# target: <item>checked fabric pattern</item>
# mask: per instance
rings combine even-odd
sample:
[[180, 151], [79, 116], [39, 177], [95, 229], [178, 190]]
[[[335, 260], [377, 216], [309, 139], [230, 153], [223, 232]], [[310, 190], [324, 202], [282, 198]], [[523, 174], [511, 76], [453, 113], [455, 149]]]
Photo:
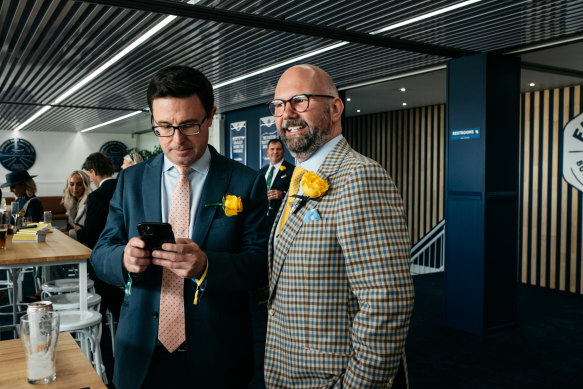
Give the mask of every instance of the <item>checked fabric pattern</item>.
[[286, 222], [288, 218], [293, 204], [296, 199], [292, 196], [297, 194], [299, 190], [301, 179], [307, 170], [299, 166], [296, 166], [293, 173], [290, 184], [286, 204], [281, 217], [278, 229], [278, 235], [281, 230]]
[[[327, 177], [330, 189], [319, 201], [310, 201], [295, 214], [290, 215], [275, 244], [275, 233], [270, 237], [269, 264], [270, 296], [268, 302], [269, 320], [265, 353], [265, 381], [268, 388], [302, 389], [307, 388], [389, 388], [404, 354], [404, 348], [414, 301], [414, 291], [410, 271], [410, 249], [405, 212], [399, 194], [386, 171], [377, 163], [355, 152], [344, 138], [332, 149], [317, 172], [320, 177]], [[306, 220], [305, 214], [316, 208], [321, 220]]]
[[[160, 308], [158, 338], [167, 350], [171, 353], [177, 349], [185, 340], [185, 329], [184, 306], [183, 291], [184, 293], [184, 279], [178, 276], [168, 269], [164, 268], [163, 273], [160, 300]], [[172, 225], [173, 232], [176, 237], [188, 238], [189, 234], [190, 204], [190, 185], [188, 179], [189, 166], [175, 166], [180, 175], [173, 192], [168, 222]]]

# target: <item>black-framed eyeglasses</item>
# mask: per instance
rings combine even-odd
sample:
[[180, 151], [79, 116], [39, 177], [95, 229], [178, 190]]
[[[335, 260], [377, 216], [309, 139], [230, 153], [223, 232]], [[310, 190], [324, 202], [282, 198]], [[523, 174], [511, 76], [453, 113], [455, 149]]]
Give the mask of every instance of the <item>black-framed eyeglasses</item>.
[[[181, 124], [177, 126], [167, 125], [152, 126], [152, 130], [157, 137], [172, 137], [177, 129], [182, 135], [187, 136], [191, 136], [200, 134], [200, 129], [202, 125], [208, 118], [208, 116], [204, 116], [206, 117], [199, 123], [187, 123]], [[153, 117], [150, 118], [153, 125], [155, 122]]]
[[314, 97], [335, 98], [335, 97], [330, 95], [312, 94], [302, 94], [291, 97], [289, 100], [275, 99], [267, 103], [269, 110], [274, 117], [279, 117], [283, 116], [285, 109], [286, 103], [289, 103], [293, 109], [297, 112], [305, 112], [309, 107], [310, 98]]

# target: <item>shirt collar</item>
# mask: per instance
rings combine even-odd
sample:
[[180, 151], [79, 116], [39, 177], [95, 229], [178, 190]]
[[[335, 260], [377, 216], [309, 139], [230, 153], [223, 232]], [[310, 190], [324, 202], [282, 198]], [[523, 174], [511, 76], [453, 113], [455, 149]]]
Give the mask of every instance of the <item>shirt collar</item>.
[[319, 149], [309, 158], [301, 163], [297, 164], [308, 171], [316, 172], [320, 167], [330, 152], [344, 137], [340, 134], [326, 143]]
[[269, 166], [272, 166], [276, 169], [274, 170], [279, 170], [279, 169], [282, 164], [284, 159], [282, 157], [282, 160], [281, 160], [277, 163]]
[[[203, 174], [207, 174], [210, 167], [211, 158], [211, 154], [208, 145], [203, 155], [196, 161], [190, 165], [191, 168], [198, 172]], [[174, 164], [164, 155], [164, 162], [163, 171], [165, 172], [170, 170], [174, 168]]]

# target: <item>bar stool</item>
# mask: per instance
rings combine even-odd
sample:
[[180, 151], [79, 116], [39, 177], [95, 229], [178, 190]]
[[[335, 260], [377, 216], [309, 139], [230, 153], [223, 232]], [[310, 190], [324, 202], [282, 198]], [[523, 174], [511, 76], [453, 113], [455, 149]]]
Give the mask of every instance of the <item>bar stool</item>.
[[[71, 292], [79, 292], [79, 278], [65, 278], [63, 279], [53, 280], [43, 283], [42, 288], [42, 298], [44, 299], [49, 296], [56, 294]], [[91, 293], [95, 293], [94, 286], [94, 281], [88, 278], [87, 283], [87, 288]]]
[[60, 321], [60, 332], [70, 332], [81, 346], [82, 350], [95, 369], [98, 374], [107, 386], [107, 376], [105, 372], [105, 367], [102, 360], [100, 344], [102, 327], [101, 322], [102, 318], [99, 312], [91, 310], [83, 311], [59, 311]]
[[[53, 306], [53, 310], [57, 311], [74, 310], [79, 310], [80, 308], [79, 297], [80, 299], [79, 293], [75, 292], [70, 293], [64, 293], [46, 297], [46, 301], [51, 301]], [[98, 294], [88, 294], [87, 304], [88, 308], [93, 310], [99, 312], [102, 297]], [[106, 313], [107, 323], [110, 331], [113, 353], [115, 350], [114, 344], [115, 330], [113, 316], [108, 309]]]

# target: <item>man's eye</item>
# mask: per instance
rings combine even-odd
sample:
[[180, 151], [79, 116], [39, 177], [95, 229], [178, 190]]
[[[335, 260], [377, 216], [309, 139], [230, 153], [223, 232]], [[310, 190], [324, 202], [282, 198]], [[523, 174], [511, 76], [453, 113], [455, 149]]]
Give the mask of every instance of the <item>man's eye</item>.
[[303, 97], [298, 97], [300, 98], [295, 98], [291, 101], [295, 104], [301, 104], [306, 102], [307, 100], [307, 98]]
[[198, 125], [196, 124], [190, 123], [186, 123], [188, 124], [184, 124], [180, 126], [184, 129], [192, 129]]

